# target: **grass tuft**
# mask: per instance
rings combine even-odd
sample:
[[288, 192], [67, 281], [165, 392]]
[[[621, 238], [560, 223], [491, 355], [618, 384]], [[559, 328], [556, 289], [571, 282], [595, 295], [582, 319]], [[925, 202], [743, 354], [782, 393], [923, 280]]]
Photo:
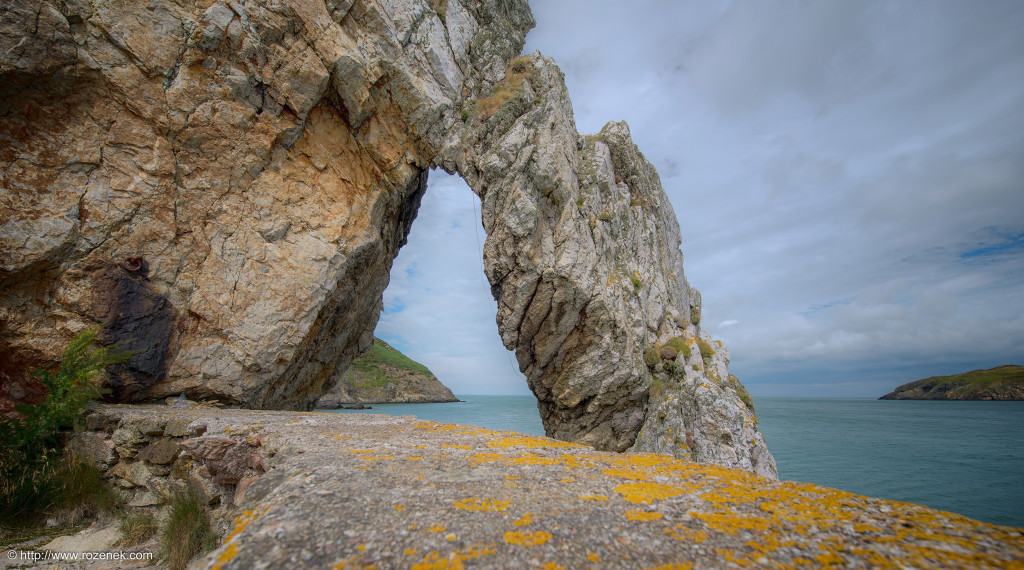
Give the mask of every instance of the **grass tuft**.
[[175, 495], [170, 499], [168, 519], [162, 535], [164, 560], [172, 570], [182, 570], [197, 555], [213, 549], [216, 545], [218, 538], [211, 528], [208, 511], [194, 492], [188, 490]]
[[130, 547], [144, 542], [150, 538], [156, 533], [157, 527], [154, 517], [151, 513], [141, 510], [122, 514], [119, 521], [119, 529], [123, 536], [121, 546]]

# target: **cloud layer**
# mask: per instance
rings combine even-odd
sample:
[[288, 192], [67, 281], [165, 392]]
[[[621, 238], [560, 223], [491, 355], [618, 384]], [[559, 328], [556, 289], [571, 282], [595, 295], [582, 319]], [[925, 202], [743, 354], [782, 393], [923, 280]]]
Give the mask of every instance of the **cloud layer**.
[[[628, 4], [601, 0], [533, 0], [538, 27], [528, 36], [527, 48], [555, 58], [563, 68], [581, 132], [595, 132], [609, 120], [627, 119], [639, 147], [658, 169], [682, 225], [688, 279], [703, 292], [706, 328], [730, 346], [734, 369], [755, 395], [880, 395], [900, 383], [926, 376], [1024, 361], [1024, 112], [1024, 6], [1017, 2], [821, 2], [753, 0], [715, 3], [642, 0]], [[456, 392], [477, 393], [525, 389], [500, 345], [493, 320], [494, 306], [481, 273], [477, 238], [483, 239], [471, 192], [458, 180], [434, 175], [425, 205], [393, 272], [380, 334], [398, 336], [429, 365], [450, 366], [454, 377], [467, 372], [475, 381], [452, 380]]]

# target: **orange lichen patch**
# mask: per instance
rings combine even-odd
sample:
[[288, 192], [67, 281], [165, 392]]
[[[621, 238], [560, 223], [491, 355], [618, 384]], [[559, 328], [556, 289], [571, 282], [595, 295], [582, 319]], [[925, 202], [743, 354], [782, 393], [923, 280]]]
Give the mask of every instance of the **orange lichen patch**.
[[648, 567], [644, 570], [693, 570], [693, 562], [685, 562], [683, 563], [670, 563], [662, 565], [655, 567]]
[[360, 458], [369, 461], [376, 461], [394, 459], [394, 456], [390, 455], [361, 455]]
[[587, 555], [587, 559], [592, 562], [599, 562], [600, 560], [600, 556], [596, 554], [592, 553], [591, 553]]
[[528, 546], [540, 545], [545, 543], [553, 537], [550, 533], [543, 531], [539, 531], [532, 533], [527, 533], [516, 531], [510, 531], [505, 533], [504, 538], [507, 543], [512, 544]]
[[415, 556], [419, 553], [419, 549], [417, 548], [407, 548], [403, 550], [404, 554], [408, 556]]
[[488, 462], [500, 461], [507, 458], [506, 456], [496, 453], [478, 453], [472, 456], [473, 463], [476, 464]]
[[656, 500], [669, 498], [683, 494], [685, 491], [677, 487], [658, 483], [642, 482], [626, 483], [613, 488], [615, 491], [621, 494], [626, 501], [634, 503], [645, 503], [649, 504]]
[[402, 511], [406, 509], [406, 507], [402, 505], [396, 504], [394, 505], [393, 505], [395, 510], [398, 511]]
[[229, 543], [252, 522], [267, 512], [270, 507], [266, 506], [261, 509], [247, 510], [237, 515], [234, 522], [234, 526], [231, 531], [226, 537], [224, 542]]
[[627, 519], [634, 521], [644, 521], [657, 520], [663, 518], [662, 514], [658, 512], [638, 511], [628, 511], [625, 515]]
[[221, 554], [219, 554], [212, 568], [214, 570], [220, 570], [223, 566], [226, 563], [235, 557], [239, 551], [238, 545], [234, 543], [229, 543]]
[[403, 459], [410, 461], [420, 461], [424, 459], [421, 457], [416, 456], [412, 456], [410, 457], [406, 457]]
[[592, 494], [588, 494], [586, 495], [578, 495], [579, 498], [584, 500], [603, 501], [608, 500], [608, 497], [604, 495]]
[[355, 449], [353, 450], [339, 450], [339, 452], [344, 452], [356, 454], [365, 454], [376, 453], [376, 450], [364, 449]]
[[645, 471], [628, 470], [620, 469], [606, 469], [601, 471], [607, 475], [623, 478], [644, 481], [651, 479], [651, 474]]
[[540, 567], [544, 570], [565, 570], [565, 567], [556, 563], [552, 561], [542, 564]]
[[441, 445], [443, 449], [451, 449], [470, 450], [473, 448], [468, 445], [454, 444], [450, 444], [446, 443]]
[[703, 543], [709, 536], [707, 532], [700, 530], [695, 530], [683, 525], [676, 525], [672, 528], [665, 529], [665, 533], [676, 540], [695, 543]]
[[522, 478], [520, 476], [512, 475], [508, 475], [508, 474], [504, 477], [508, 480], [517, 480]]
[[441, 524], [435, 524], [429, 528], [430, 531], [437, 532], [444, 532], [447, 530], [445, 525]]
[[505, 459], [504, 463], [515, 465], [554, 465], [559, 464], [559, 461], [554, 459], [533, 455], [526, 455], [521, 457]]
[[445, 538], [449, 541], [453, 541], [457, 538], [456, 537], [455, 533], [448, 533]]
[[472, 497], [453, 502], [456, 508], [473, 511], [504, 511], [509, 506], [509, 501], [486, 498], [479, 498]]
[[511, 434], [507, 437], [493, 439], [488, 442], [489, 447], [507, 448], [517, 446], [532, 448], [539, 447], [585, 447], [579, 444], [566, 442], [545, 438], [520, 434]]
[[411, 565], [411, 570], [460, 570], [464, 568], [463, 561], [475, 560], [486, 555], [493, 554], [495, 550], [489, 547], [472, 547], [450, 553], [446, 556], [442, 556], [439, 551], [432, 551], [425, 556], [422, 562]]
[[533, 512], [528, 512], [518, 519], [517, 519], [512, 523], [516, 526], [525, 526], [531, 524], [533, 521], [532, 516], [533, 518]]
[[564, 478], [559, 481], [563, 482], [573, 482], [574, 480], [574, 478]]

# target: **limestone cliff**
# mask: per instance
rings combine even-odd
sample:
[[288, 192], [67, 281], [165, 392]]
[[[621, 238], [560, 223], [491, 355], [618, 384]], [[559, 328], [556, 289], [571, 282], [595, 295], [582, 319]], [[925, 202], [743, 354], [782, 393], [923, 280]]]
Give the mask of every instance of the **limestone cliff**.
[[[287, 3], [76, 0], [61, 2], [15, 0], [0, 8], [0, 294], [0, 373], [19, 382], [29, 369], [53, 361], [69, 336], [92, 323], [104, 325], [104, 342], [121, 341], [138, 354], [109, 375], [112, 398], [129, 403], [180, 393], [255, 408], [306, 408], [342, 378], [353, 357], [370, 346], [392, 260], [403, 244], [425, 188], [427, 168], [438, 166], [461, 174], [482, 200], [486, 273], [498, 303], [497, 324], [506, 348], [515, 349], [549, 435], [612, 450], [655, 450], [775, 475], [774, 462], [728, 374], [728, 352], [699, 329], [700, 297], [684, 278], [678, 222], [654, 168], [635, 147], [625, 123], [611, 123], [595, 136], [578, 134], [562, 75], [553, 61], [537, 56], [517, 57], [533, 20], [525, 0], [295, 0]], [[643, 355], [680, 337], [692, 356], [647, 366]], [[693, 356], [701, 342], [711, 348], [709, 355]]]
[[317, 401], [316, 408], [333, 409], [345, 404], [404, 403], [453, 402], [458, 401], [450, 389], [440, 382], [426, 366], [412, 360], [380, 339], [374, 338], [372, 349], [354, 360], [335, 386]]

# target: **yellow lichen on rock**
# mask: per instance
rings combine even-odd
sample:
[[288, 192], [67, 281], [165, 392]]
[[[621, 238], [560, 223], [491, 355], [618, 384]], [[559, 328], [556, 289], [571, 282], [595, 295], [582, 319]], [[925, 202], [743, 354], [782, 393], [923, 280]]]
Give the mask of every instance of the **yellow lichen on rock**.
[[504, 538], [507, 543], [528, 546], [540, 545], [545, 543], [553, 537], [549, 532], [539, 531], [531, 533], [527, 533], [516, 531], [510, 531], [505, 533]]
[[510, 501], [504, 500], [498, 500], [487, 498], [481, 498], [471, 497], [454, 502], [455, 507], [459, 509], [474, 511], [503, 511], [507, 509]]
[[661, 500], [683, 494], [685, 490], [678, 487], [658, 483], [644, 482], [638, 482], [634, 483], [625, 483], [614, 488], [615, 491], [621, 494], [626, 501], [633, 503], [645, 503], [650, 504], [657, 500]]

